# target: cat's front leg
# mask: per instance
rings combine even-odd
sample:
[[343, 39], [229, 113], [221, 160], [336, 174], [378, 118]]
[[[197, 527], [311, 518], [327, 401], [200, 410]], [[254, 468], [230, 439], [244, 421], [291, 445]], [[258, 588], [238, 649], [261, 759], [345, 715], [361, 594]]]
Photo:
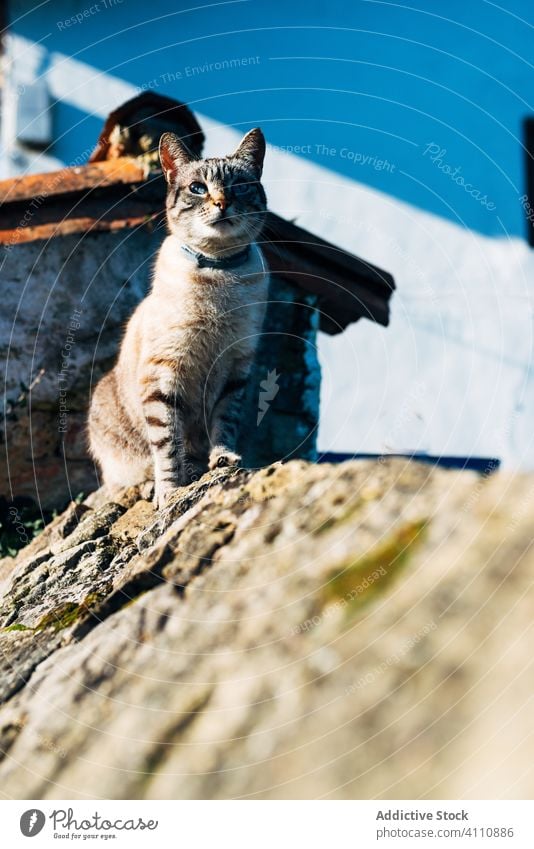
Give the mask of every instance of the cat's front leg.
[[238, 466], [241, 462], [241, 457], [236, 451], [236, 444], [242, 416], [243, 404], [248, 375], [242, 374], [230, 378], [226, 383], [214, 407], [210, 434], [211, 446], [209, 461], [209, 468], [213, 469], [228, 466]]
[[180, 471], [175, 468], [170, 457], [166, 456], [162, 456], [159, 451], [154, 457], [154, 506], [158, 509], [165, 507], [173, 493], [183, 484], [181, 477]]
[[179, 399], [176, 393], [167, 394], [158, 387], [151, 387], [143, 398], [143, 408], [147, 430], [148, 440], [150, 444], [153, 459], [154, 475], [154, 503], [157, 509], [164, 507], [172, 493], [180, 486], [184, 485], [183, 474], [183, 432]]

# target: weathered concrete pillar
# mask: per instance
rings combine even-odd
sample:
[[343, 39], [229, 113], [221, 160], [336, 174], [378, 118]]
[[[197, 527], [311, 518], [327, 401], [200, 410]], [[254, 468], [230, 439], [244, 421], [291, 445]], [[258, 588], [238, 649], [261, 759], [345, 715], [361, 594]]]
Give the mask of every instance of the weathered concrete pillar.
[[124, 323], [147, 291], [151, 264], [164, 232], [145, 225], [132, 230], [63, 235], [48, 240], [40, 239], [13, 246], [0, 245], [0, 264], [2, 268], [2, 307], [0, 314], [2, 385], [5, 401], [0, 432], [0, 494], [10, 499], [16, 496], [29, 496], [47, 508], [59, 506], [82, 492], [89, 493], [97, 484], [94, 467], [88, 456], [85, 424], [91, 385], [114, 363]]
[[246, 466], [260, 467], [278, 460], [299, 459], [316, 460], [316, 443], [319, 415], [320, 371], [317, 353], [318, 314], [315, 295], [305, 293], [277, 275], [271, 275], [270, 300], [257, 357], [244, 408], [240, 447]]

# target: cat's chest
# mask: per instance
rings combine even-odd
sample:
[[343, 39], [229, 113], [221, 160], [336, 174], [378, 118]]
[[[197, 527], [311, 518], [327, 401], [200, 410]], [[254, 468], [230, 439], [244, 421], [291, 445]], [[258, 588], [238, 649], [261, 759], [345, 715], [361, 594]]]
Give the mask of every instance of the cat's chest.
[[257, 307], [251, 289], [244, 286], [207, 287], [189, 294], [182, 302], [179, 307], [179, 320], [183, 327], [196, 333], [200, 332], [210, 334], [215, 338], [221, 335], [226, 336], [239, 332], [244, 324], [250, 320]]
[[201, 291], [186, 292], [167, 309], [165, 323], [159, 322], [156, 344], [165, 357], [174, 356], [183, 361], [187, 361], [195, 371], [224, 361], [250, 355], [256, 344], [264, 310], [264, 298], [259, 289], [249, 284], [232, 286], [206, 287]]
[[165, 333], [167, 345], [172, 339], [178, 347], [199, 348], [213, 352], [235, 346], [241, 341], [243, 345], [256, 332], [264, 314], [268, 283], [258, 249], [253, 249], [251, 261], [244, 266], [239, 275], [212, 269], [194, 270], [187, 260], [169, 263], [164, 252], [159, 262], [152, 296], [158, 316], [158, 334]]

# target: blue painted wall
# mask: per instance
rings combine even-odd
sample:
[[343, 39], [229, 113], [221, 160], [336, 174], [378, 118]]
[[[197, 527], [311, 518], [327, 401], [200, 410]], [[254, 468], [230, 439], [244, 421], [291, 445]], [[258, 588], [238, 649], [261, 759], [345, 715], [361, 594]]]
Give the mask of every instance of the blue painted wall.
[[[79, 0], [53, 0], [34, 9], [28, 0], [15, 0], [10, 7], [12, 32], [41, 43], [48, 55], [60, 53], [133, 84], [186, 100], [202, 113], [243, 129], [260, 123], [272, 144], [286, 146], [330, 169], [488, 235], [525, 235], [524, 221], [519, 199], [524, 191], [521, 121], [533, 110], [534, 72], [532, 59], [534, 6], [530, 0], [507, 0], [506, 11], [484, 0], [418, 1], [422, 10], [376, 0], [303, 0], [262, 2], [255, 0], [204, 5], [191, 11], [182, 11], [195, 3], [174, 3], [169, 0]], [[55, 108], [55, 155], [68, 163], [96, 137], [102, 120], [65, 102]], [[217, 70], [208, 66], [231, 61], [234, 66]], [[84, 18], [68, 25], [64, 22], [79, 13]], [[95, 82], [95, 103], [103, 81]]]

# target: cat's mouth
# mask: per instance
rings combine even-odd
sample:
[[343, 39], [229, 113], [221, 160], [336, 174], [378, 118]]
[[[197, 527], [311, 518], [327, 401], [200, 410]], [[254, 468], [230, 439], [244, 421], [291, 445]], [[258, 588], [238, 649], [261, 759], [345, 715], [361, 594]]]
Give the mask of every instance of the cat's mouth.
[[241, 223], [242, 217], [234, 212], [230, 212], [229, 210], [221, 210], [214, 214], [209, 223], [211, 226], [223, 231], [226, 229], [234, 228]]
[[225, 217], [221, 217], [211, 222], [212, 226], [223, 229], [226, 227], [233, 227], [235, 222], [230, 219], [231, 218]]

